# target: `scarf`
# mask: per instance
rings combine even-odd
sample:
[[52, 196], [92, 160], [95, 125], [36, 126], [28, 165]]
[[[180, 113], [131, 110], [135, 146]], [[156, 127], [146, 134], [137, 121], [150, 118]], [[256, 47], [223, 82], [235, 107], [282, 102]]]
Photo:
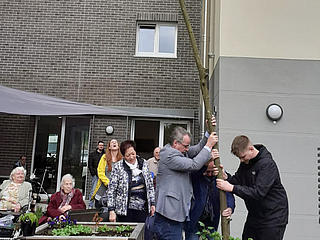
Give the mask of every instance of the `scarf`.
[[62, 207], [69, 204], [74, 195], [74, 190], [73, 188], [71, 192], [67, 194], [63, 192], [63, 190], [60, 191], [60, 194], [62, 201], [59, 207], [59, 208], [63, 208]]
[[129, 167], [132, 172], [132, 176], [134, 177], [139, 175], [142, 171], [138, 168], [138, 163], [137, 158], [134, 164], [132, 164], [126, 161], [125, 162]]

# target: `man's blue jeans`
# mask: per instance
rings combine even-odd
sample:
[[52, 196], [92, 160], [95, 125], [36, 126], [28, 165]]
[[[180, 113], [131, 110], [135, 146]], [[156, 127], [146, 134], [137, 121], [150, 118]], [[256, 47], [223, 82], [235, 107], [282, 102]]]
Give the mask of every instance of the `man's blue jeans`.
[[96, 187], [98, 181], [98, 177], [96, 175], [92, 177], [92, 186], [89, 197], [90, 202], [89, 200], [89, 206], [87, 207], [92, 208], [93, 208], [94, 204], [94, 200], [91, 199], [91, 198]]
[[158, 213], [155, 214], [154, 229], [158, 240], [181, 240], [182, 238], [182, 231], [184, 223], [183, 222], [179, 222], [169, 219]]
[[185, 240], [199, 240], [199, 235], [198, 235], [194, 233], [188, 232], [186, 230], [185, 235]]

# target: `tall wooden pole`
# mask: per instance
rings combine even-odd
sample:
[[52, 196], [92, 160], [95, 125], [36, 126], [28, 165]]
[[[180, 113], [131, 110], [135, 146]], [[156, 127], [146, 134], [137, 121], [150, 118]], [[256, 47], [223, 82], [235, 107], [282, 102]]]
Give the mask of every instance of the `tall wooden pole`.
[[[185, 22], [188, 32], [190, 39], [191, 44], [193, 51], [196, 64], [198, 69], [200, 82], [200, 86], [204, 103], [206, 119], [210, 122], [212, 114], [212, 108], [210, 104], [209, 97], [207, 82], [208, 76], [207, 69], [204, 68], [202, 63], [193, 32], [192, 28], [187, 11], [184, 0], [179, 0], [180, 5]], [[230, 232], [230, 225], [229, 220], [221, 215], [221, 228], [222, 232], [223, 240], [229, 240]], [[227, 208], [226, 193], [220, 189], [220, 213]], [[220, 167], [220, 157], [215, 160], [215, 165], [219, 167], [219, 173], [217, 177], [220, 179], [223, 179], [223, 175], [222, 170]], [[214, 132], [216, 128], [209, 124], [208, 125], [208, 132]], [[215, 148], [217, 149], [220, 147], [216, 143]]]

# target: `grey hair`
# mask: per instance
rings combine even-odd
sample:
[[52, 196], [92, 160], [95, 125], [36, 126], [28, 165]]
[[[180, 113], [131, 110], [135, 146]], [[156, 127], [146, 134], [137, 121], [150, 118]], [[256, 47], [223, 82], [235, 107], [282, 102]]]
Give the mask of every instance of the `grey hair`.
[[18, 171], [22, 171], [24, 174], [24, 179], [25, 181], [26, 172], [24, 168], [22, 167], [17, 167], [13, 169], [10, 174], [10, 180], [13, 181], [13, 175], [17, 173]]
[[173, 145], [174, 140], [175, 140], [181, 143], [183, 142], [183, 138], [186, 134], [187, 135], [191, 138], [191, 134], [185, 129], [182, 127], [178, 126], [176, 127], [175, 127], [171, 134], [170, 139], [170, 144]]
[[66, 174], [62, 177], [61, 181], [60, 186], [63, 186], [65, 181], [69, 179], [70, 180], [72, 181], [72, 185], [74, 188], [75, 184], [75, 181], [74, 177], [70, 174]]

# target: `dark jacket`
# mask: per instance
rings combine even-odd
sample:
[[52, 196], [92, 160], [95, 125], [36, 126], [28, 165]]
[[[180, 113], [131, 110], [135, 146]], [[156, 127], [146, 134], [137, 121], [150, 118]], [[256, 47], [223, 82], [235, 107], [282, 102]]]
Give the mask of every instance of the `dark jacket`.
[[285, 226], [288, 222], [288, 201], [286, 192], [281, 182], [280, 175], [276, 164], [272, 157], [271, 153], [262, 145], [255, 145], [255, 147], [259, 152], [257, 156], [250, 160], [248, 164], [241, 163], [237, 171], [234, 176], [228, 178], [229, 182], [234, 185], [233, 193], [244, 199], [248, 212], [247, 220], [246, 224], [254, 228], [258, 228], [280, 226]]
[[[189, 214], [190, 220], [186, 222], [186, 231], [194, 233], [198, 232], [198, 222], [201, 216], [204, 211], [207, 200], [208, 194], [212, 194], [211, 195], [213, 210], [212, 222], [210, 224], [216, 231], [219, 225], [220, 215], [220, 206], [219, 191], [216, 185], [216, 177], [209, 178], [203, 175], [203, 173], [207, 168], [205, 165], [200, 171], [194, 172], [191, 175], [194, 196], [194, 200], [192, 204], [192, 207]], [[227, 200], [227, 207], [230, 207], [234, 212], [235, 204], [235, 200], [233, 194], [229, 193], [226, 194]]]
[[[116, 163], [112, 169], [111, 174], [110, 181], [108, 187], [107, 196], [108, 202], [107, 204], [109, 211], [115, 211], [117, 215], [126, 216], [129, 200], [131, 194], [132, 172], [128, 165], [126, 164], [124, 158]], [[146, 190], [146, 196], [148, 204], [148, 212], [150, 212], [152, 205], [155, 206], [155, 196], [153, 182], [151, 174], [150, 174], [147, 162], [142, 158], [137, 155], [138, 167], [142, 171], [143, 179], [145, 184]]]
[[89, 154], [89, 161], [88, 166], [89, 164], [89, 170], [92, 176], [98, 176], [97, 171], [98, 166], [100, 159], [105, 152], [104, 148], [100, 154], [98, 151], [98, 147], [97, 149]]
[[[46, 222], [48, 217], [49, 217], [53, 218], [61, 215], [62, 214], [58, 209], [62, 201], [61, 195], [60, 191], [55, 193], [51, 196], [50, 201], [48, 205], [46, 215], [42, 216], [40, 220], [39, 219], [39, 224], [45, 223]], [[74, 195], [69, 204], [70, 205], [72, 206], [72, 210], [86, 209], [86, 206], [83, 200], [83, 196], [79, 189], [75, 189]]]

